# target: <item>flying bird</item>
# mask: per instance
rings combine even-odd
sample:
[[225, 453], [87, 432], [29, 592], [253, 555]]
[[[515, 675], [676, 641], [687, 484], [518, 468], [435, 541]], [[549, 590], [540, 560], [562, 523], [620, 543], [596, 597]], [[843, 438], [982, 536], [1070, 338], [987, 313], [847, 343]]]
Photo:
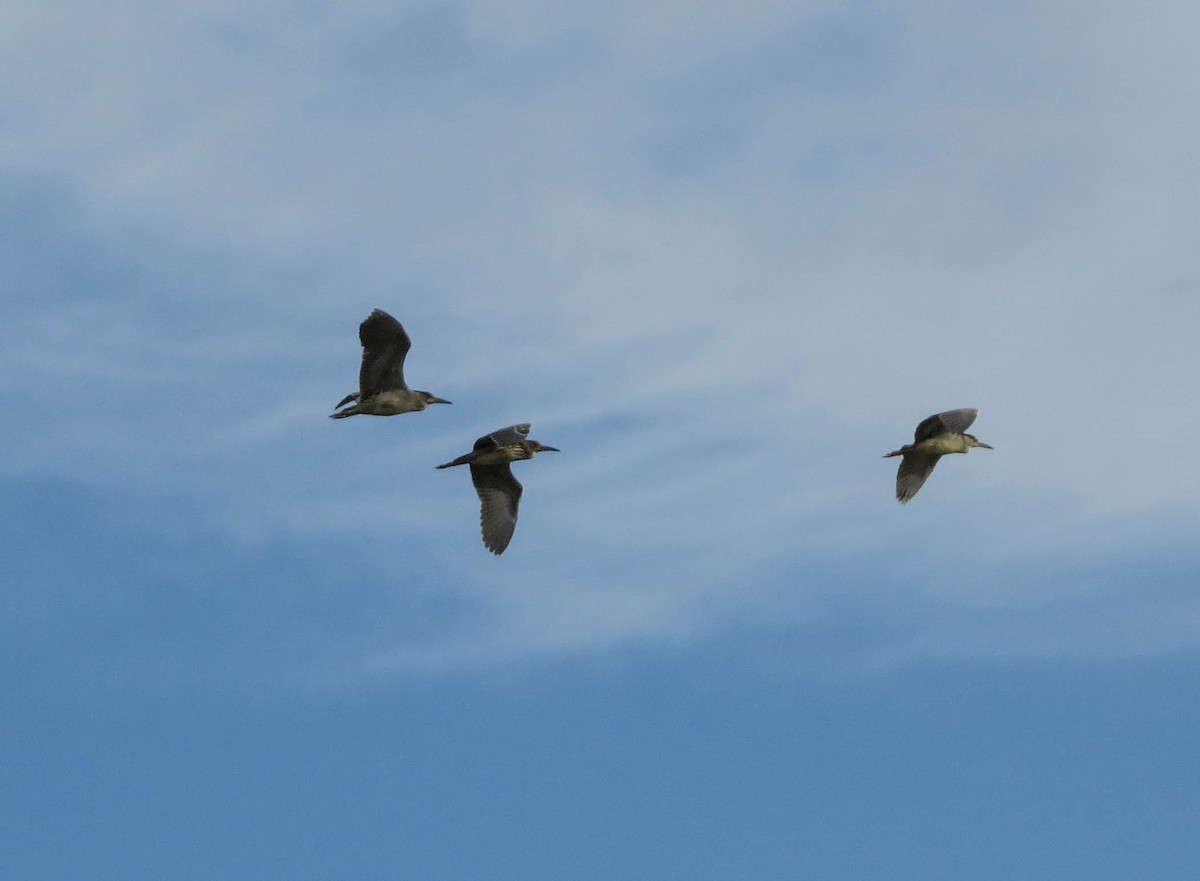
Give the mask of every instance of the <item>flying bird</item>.
[[428, 392], [410, 389], [405, 382], [403, 369], [406, 356], [411, 346], [410, 338], [400, 323], [386, 312], [376, 309], [359, 326], [359, 336], [363, 351], [359, 377], [359, 391], [346, 396], [337, 406], [330, 418], [344, 418], [358, 414], [385, 416], [421, 411], [431, 404], [448, 404], [452, 403]]
[[472, 481], [481, 503], [480, 519], [483, 543], [495, 555], [502, 554], [509, 544], [515, 529], [522, 486], [513, 476], [510, 466], [511, 462], [532, 458], [539, 452], [560, 450], [527, 438], [532, 426], [528, 423], [520, 423], [493, 432], [476, 440], [472, 452], [435, 467], [443, 469], [465, 464], [469, 464]]
[[966, 432], [976, 418], [978, 411], [974, 407], [946, 411], [930, 416], [919, 423], [916, 429], [913, 442], [883, 456], [886, 457], [903, 456], [896, 478], [896, 497], [901, 504], [907, 503], [919, 490], [932, 472], [942, 455], [953, 453], [966, 453], [973, 447], [994, 448]]

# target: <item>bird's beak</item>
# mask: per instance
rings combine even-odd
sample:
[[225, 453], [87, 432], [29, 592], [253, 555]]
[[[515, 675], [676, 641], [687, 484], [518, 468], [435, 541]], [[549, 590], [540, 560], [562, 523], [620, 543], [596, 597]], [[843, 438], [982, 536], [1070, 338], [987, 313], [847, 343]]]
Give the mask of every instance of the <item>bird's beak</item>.
[[453, 403], [447, 400], [436, 397], [432, 397], [429, 403], [444, 404], [450, 404]]
[[562, 451], [557, 448], [542, 445], [541, 451], [552, 451], [557, 452]]
[[976, 444], [980, 447], [988, 449], [993, 449], [995, 448], [986, 443], [980, 441]]

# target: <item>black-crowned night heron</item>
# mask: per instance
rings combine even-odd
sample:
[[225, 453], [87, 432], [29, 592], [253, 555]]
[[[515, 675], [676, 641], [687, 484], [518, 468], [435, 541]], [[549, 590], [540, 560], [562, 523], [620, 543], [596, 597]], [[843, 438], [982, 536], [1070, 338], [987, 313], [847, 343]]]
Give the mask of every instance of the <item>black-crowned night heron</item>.
[[[330, 418], [343, 418], [360, 414], [386, 416], [425, 410], [429, 404], [447, 404], [451, 403], [428, 392], [409, 389], [404, 380], [404, 362], [411, 345], [410, 339], [403, 327], [394, 317], [377, 308], [359, 326], [359, 337], [363, 350], [359, 380], [360, 390], [347, 396], [336, 406], [337, 411]], [[341, 410], [346, 404], [355, 404]]]
[[888, 457], [903, 456], [896, 478], [896, 496], [900, 503], [907, 503], [918, 491], [932, 472], [941, 456], [952, 453], [966, 453], [973, 447], [994, 448], [966, 432], [976, 418], [978, 411], [974, 407], [944, 411], [924, 419], [916, 428], [914, 442], [884, 456]]
[[502, 554], [509, 544], [515, 528], [522, 486], [514, 477], [510, 468], [511, 462], [533, 458], [538, 452], [559, 450], [527, 438], [532, 424], [522, 423], [497, 430], [476, 440], [472, 452], [435, 467], [442, 469], [469, 463], [472, 481], [481, 503], [480, 517], [483, 541], [488, 550], [497, 555]]

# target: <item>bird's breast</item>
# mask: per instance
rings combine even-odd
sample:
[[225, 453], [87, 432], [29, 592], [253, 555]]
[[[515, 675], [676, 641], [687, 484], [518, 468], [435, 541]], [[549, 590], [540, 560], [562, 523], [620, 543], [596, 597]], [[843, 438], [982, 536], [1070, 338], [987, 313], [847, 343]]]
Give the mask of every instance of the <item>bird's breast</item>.
[[372, 415], [396, 415], [425, 409], [425, 404], [417, 397], [404, 390], [391, 390], [378, 393], [361, 402], [359, 406], [360, 411]]
[[960, 435], [943, 435], [930, 438], [916, 445], [914, 449], [925, 454], [938, 456], [953, 453], [965, 453], [968, 447], [964, 438]]
[[522, 455], [523, 451], [518, 448], [503, 447], [481, 453], [472, 460], [472, 464], [481, 465], [503, 465], [524, 458], [529, 458], [529, 455]]

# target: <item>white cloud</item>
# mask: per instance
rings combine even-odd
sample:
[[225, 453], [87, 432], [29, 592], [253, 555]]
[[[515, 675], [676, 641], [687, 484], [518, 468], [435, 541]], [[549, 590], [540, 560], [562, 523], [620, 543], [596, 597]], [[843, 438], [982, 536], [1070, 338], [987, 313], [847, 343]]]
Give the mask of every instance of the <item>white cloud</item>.
[[[11, 317], [2, 361], [7, 377], [40, 377], [21, 435], [4, 440], [5, 469], [197, 498], [198, 514], [235, 536], [393, 535], [399, 528], [436, 542], [452, 517], [477, 556], [447, 590], [470, 596], [498, 570], [473, 541], [476, 511], [469, 487], [430, 470], [483, 432], [522, 419], [565, 454], [521, 468], [528, 494], [517, 540], [538, 560], [549, 549], [573, 549], [536, 579], [512, 578], [485, 628], [420, 647], [420, 657], [504, 656], [697, 636], [780, 602], [769, 574], [803, 558], [993, 560], [1143, 552], [1159, 536], [1184, 543], [1197, 524], [1200, 475], [1188, 453], [1200, 431], [1197, 389], [1196, 122], [1187, 88], [1197, 63], [1173, 6], [1076, 18], [1069, 3], [999, 12], [866, 6], [894, 28], [839, 6], [768, 3], [642, 7], [539, 4], [229, 6], [23, 6], [0, 40], [25, 78], [5, 93], [7, 171], [65, 199], [53, 221], [130, 276], [128, 295], [74, 298], [47, 329], [44, 304], [29, 302]], [[326, 412], [355, 380], [354, 324], [374, 305], [394, 310], [414, 335], [409, 381], [456, 401], [454, 408], [364, 426], [328, 423]], [[978, 405], [977, 433], [998, 448], [946, 464], [907, 510], [889, 501], [893, 465], [879, 461], [930, 411]], [[815, 587], [798, 583], [786, 620], [804, 620]], [[979, 585], [951, 581], [941, 610]], [[957, 517], [949, 538], [933, 528], [947, 510]], [[10, 403], [30, 384], [8, 379]], [[909, 590], [912, 572], [886, 589]]]

